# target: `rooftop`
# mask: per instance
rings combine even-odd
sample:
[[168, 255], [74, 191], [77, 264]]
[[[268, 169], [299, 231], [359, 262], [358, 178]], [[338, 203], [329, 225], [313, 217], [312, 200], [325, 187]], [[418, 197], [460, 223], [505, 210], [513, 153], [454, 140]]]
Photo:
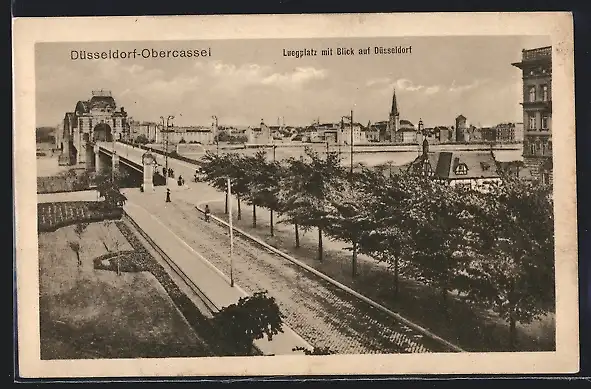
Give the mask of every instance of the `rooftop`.
[[525, 61], [540, 59], [551, 57], [552, 51], [552, 47], [550, 46], [545, 46], [547, 47], [543, 47], [531, 49], [523, 49], [522, 52], [522, 60]]

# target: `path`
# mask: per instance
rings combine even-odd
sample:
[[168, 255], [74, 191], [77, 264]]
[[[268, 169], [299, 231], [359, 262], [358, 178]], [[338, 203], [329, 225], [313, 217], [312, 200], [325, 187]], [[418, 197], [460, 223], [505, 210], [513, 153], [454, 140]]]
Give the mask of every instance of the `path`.
[[[286, 317], [287, 324], [314, 346], [327, 347], [338, 353], [380, 353], [427, 352], [435, 346], [431, 340], [424, 338], [405, 326], [401, 325], [386, 314], [364, 303], [277, 255], [266, 251], [241, 238], [235, 238], [233, 266], [236, 283], [250, 293], [266, 289], [276, 299]], [[205, 223], [194, 208], [194, 204], [204, 198], [195, 186], [184, 190], [176, 190], [172, 197], [172, 203], [164, 203], [164, 188], [156, 188], [155, 193], [128, 192], [129, 204], [139, 204], [150, 212], [158, 221], [151, 224], [163, 224], [193, 249], [203, 255], [214, 265], [228, 276], [230, 268], [229, 247], [229, 236], [226, 230], [213, 222]], [[217, 201], [224, 196], [218, 193]]]

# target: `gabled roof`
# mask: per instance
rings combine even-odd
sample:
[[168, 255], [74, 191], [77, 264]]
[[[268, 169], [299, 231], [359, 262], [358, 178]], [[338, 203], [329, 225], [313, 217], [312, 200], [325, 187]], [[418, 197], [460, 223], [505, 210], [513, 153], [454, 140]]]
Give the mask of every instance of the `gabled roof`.
[[[471, 152], [467, 153], [455, 152], [440, 152], [436, 171], [436, 175], [441, 178], [456, 179], [485, 178], [496, 178], [500, 177], [494, 157], [488, 152]], [[457, 169], [460, 165], [464, 165], [467, 169], [466, 174], [457, 174]]]
[[[499, 178], [500, 177], [495, 160], [491, 154], [487, 152], [469, 152], [465, 153], [459, 152], [431, 152], [427, 154], [428, 161], [433, 171], [436, 178], [451, 179]], [[421, 171], [421, 167], [425, 157], [422, 153], [409, 165], [409, 172], [413, 172], [417, 173]], [[456, 174], [458, 166], [465, 165], [466, 174]]]

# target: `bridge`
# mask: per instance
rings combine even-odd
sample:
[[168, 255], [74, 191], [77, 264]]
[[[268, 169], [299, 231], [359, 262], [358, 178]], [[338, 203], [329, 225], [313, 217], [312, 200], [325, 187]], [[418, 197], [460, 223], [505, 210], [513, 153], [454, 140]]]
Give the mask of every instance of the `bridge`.
[[147, 152], [145, 149], [130, 145], [118, 142], [96, 142], [94, 146], [94, 167], [96, 171], [100, 171], [105, 168], [105, 158], [111, 159], [111, 168], [118, 169], [120, 164], [140, 173], [144, 176], [144, 189], [149, 190], [155, 185], [154, 178], [161, 174], [163, 167], [167, 166], [175, 171], [175, 179], [181, 176], [187, 181], [193, 178], [196, 168], [195, 164], [190, 163], [169, 157], [167, 162], [164, 156], [154, 152], [149, 152], [154, 162], [151, 166], [147, 166], [143, 163], [142, 158]]
[[[205, 222], [200, 211], [206, 203], [213, 208], [223, 209], [224, 195], [207, 184], [186, 179], [185, 186], [178, 186], [175, 181], [169, 183], [172, 201], [165, 202], [166, 188], [158, 187], [142, 192], [132, 188], [122, 190], [128, 199], [124, 207], [126, 213], [188, 278], [216, 305], [221, 307], [237, 301], [240, 297], [266, 289], [276, 300], [285, 316], [283, 333], [273, 337], [272, 342], [264, 338], [255, 343], [265, 355], [302, 353], [293, 347], [327, 347], [339, 354], [390, 353], [413, 353], [461, 351], [458, 347], [438, 337], [427, 329], [422, 328], [383, 306], [272, 246], [234, 225], [235, 235], [233, 254], [229, 256], [228, 224], [224, 219], [213, 216], [211, 222]], [[95, 144], [97, 169], [101, 169], [106, 158], [111, 158], [116, 168], [119, 163], [137, 171], [145, 171], [141, 160], [147, 150], [117, 142], [100, 142]], [[176, 177], [192, 178], [197, 165], [168, 157], [168, 166], [174, 169]], [[162, 154], [153, 154], [156, 167], [165, 166], [166, 160]], [[237, 199], [233, 197], [230, 206], [236, 212]], [[258, 216], [261, 223], [266, 219], [266, 211]], [[232, 273], [235, 281], [234, 287], [230, 286], [229, 277]], [[290, 226], [279, 225], [276, 229], [290, 230]]]

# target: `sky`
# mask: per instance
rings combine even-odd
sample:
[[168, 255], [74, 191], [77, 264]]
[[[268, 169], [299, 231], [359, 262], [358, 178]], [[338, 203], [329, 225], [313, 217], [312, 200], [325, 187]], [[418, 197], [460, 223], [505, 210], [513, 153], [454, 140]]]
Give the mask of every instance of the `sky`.
[[[392, 94], [395, 88], [401, 118], [416, 124], [420, 118], [426, 126], [453, 125], [455, 117], [462, 113], [474, 125], [486, 126], [504, 122], [522, 122], [521, 98], [522, 83], [520, 70], [510, 64], [520, 60], [522, 50], [550, 45], [550, 38], [537, 36], [498, 36], [494, 37], [399, 37], [377, 38], [226, 40], [201, 41], [38, 43], [35, 48], [36, 74], [36, 126], [54, 126], [63, 120], [65, 113], [73, 111], [78, 100], [90, 100], [92, 90], [110, 90], [119, 108], [123, 107], [135, 121], [159, 121], [160, 116], [175, 115], [174, 125], [211, 125], [213, 115], [217, 116], [219, 125], [258, 125], [262, 119], [267, 125], [276, 125], [280, 116], [286, 125], [308, 125], [317, 119], [321, 122], [336, 122], [353, 110], [355, 121], [363, 123], [387, 120], [391, 106]], [[72, 60], [72, 51], [134, 51], [138, 53], [136, 59]], [[141, 58], [142, 49], [155, 50], [211, 50], [211, 56], [194, 58]], [[390, 47], [412, 47], [411, 53], [375, 55], [375, 46]], [[307, 49], [317, 49], [317, 55], [301, 57], [285, 56], [283, 51]], [[336, 55], [336, 48], [354, 48], [355, 55]], [[333, 48], [333, 56], [321, 56], [321, 49]], [[369, 55], [359, 55], [358, 49], [371, 48]]]

